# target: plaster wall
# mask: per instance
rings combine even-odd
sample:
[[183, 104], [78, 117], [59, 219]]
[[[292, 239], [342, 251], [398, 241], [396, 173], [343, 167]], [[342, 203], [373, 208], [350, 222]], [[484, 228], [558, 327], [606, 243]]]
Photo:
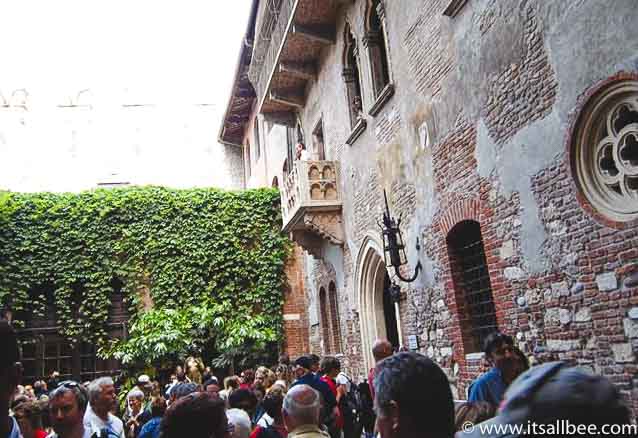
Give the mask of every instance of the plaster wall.
[[[608, 1], [469, 0], [454, 19], [442, 14], [449, 0], [407, 0], [400, 2], [385, 1], [389, 55], [396, 93], [375, 117], [366, 114], [367, 130], [350, 146], [344, 144], [351, 130], [342, 75], [345, 22], [350, 24], [360, 49], [364, 111], [375, 102], [371, 90], [370, 62], [363, 45], [365, 0], [343, 6], [338, 18], [336, 43], [326, 48], [320, 57], [318, 77], [306, 87], [306, 103], [299, 116], [307, 139], [319, 119], [323, 120], [327, 158], [341, 161], [343, 208], [346, 242], [339, 250], [326, 242], [323, 261], [307, 260], [312, 346], [321, 346], [314, 289], [333, 268], [344, 304], [339, 307], [343, 339], [349, 339], [347, 351], [353, 375], [364, 374], [367, 366], [360, 351], [370, 345], [357, 344], [353, 355], [353, 345], [360, 341], [358, 322], [367, 316], [349, 296], [366, 292], [356, 289], [354, 263], [367, 235], [379, 235], [383, 188], [387, 191], [392, 213], [402, 216], [404, 238], [411, 272], [418, 258], [425, 268], [414, 283], [405, 284], [400, 308], [404, 343], [407, 335], [417, 335], [421, 351], [439, 361], [462, 398], [468, 382], [485, 368], [480, 359], [466, 353], [456, 313], [457, 303], [445, 239], [453, 224], [471, 218], [481, 224], [500, 330], [513, 334], [524, 353], [536, 360], [567, 359], [611, 378], [638, 410], [638, 381], [635, 377], [637, 344], [630, 315], [638, 311], [638, 290], [632, 276], [638, 269], [638, 258], [626, 252], [638, 245], [636, 226], [612, 229], [594, 220], [579, 204], [569, 172], [565, 146], [570, 124], [581, 95], [601, 81], [621, 71], [638, 72], [638, 52], [633, 42], [638, 40], [638, 11], [633, 0], [616, 0], [611, 14]], [[615, 278], [612, 290], [601, 290], [601, 275]], [[599, 250], [601, 240], [618, 244]]]

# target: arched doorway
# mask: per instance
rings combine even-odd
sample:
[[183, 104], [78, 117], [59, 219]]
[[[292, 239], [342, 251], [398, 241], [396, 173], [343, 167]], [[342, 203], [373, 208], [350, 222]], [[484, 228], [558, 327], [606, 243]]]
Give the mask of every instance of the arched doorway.
[[357, 258], [356, 280], [362, 340], [363, 356], [366, 369], [374, 365], [371, 349], [372, 344], [376, 339], [385, 338], [389, 340], [398, 348], [400, 341], [400, 320], [395, 308], [389, 297], [388, 289], [390, 282], [385, 265], [380, 244], [375, 238], [366, 237]]

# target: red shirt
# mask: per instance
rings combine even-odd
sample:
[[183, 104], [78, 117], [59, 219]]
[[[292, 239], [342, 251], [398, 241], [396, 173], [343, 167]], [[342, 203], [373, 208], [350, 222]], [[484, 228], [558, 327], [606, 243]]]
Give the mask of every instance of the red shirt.
[[[283, 438], [287, 438], [288, 432], [285, 427], [286, 426], [278, 426], [273, 424], [271, 427], [273, 429]], [[251, 433], [249, 438], [258, 438], [263, 430], [265, 430], [266, 429], [261, 426], [257, 426]]]
[[[335, 380], [328, 376], [326, 374], [320, 378], [329, 386], [331, 391], [336, 399], [337, 395], [337, 386]], [[340, 429], [343, 429], [344, 421], [339, 408], [337, 405], [337, 412], [335, 420], [335, 426]]]
[[48, 435], [46, 431], [42, 429], [36, 429], [35, 432], [35, 438], [46, 438], [47, 434]]

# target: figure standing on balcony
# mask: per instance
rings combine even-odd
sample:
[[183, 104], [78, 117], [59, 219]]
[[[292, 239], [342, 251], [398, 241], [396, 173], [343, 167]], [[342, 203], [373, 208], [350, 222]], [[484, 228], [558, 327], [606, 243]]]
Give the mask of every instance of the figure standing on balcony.
[[298, 142], [296, 146], [296, 159], [302, 161], [307, 161], [311, 160], [310, 154], [309, 153], [306, 149], [305, 144], [301, 142]]

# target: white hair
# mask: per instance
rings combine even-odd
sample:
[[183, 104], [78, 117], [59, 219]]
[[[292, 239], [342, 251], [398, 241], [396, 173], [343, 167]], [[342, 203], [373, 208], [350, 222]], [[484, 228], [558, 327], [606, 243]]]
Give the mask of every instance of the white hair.
[[101, 394], [102, 388], [103, 386], [114, 385], [114, 380], [110, 377], [101, 377], [94, 380], [89, 384], [87, 389], [89, 397], [89, 401], [92, 403], [98, 399]]
[[247, 413], [243, 410], [235, 408], [226, 410], [226, 415], [230, 424], [232, 424], [232, 433], [230, 434], [231, 438], [249, 438], [252, 428], [250, 419]]
[[127, 395], [127, 400], [134, 399], [144, 399], [145, 395], [143, 391], [136, 387], [134, 387]]
[[[301, 384], [293, 386], [286, 394], [283, 403], [283, 410], [286, 414], [302, 424], [316, 424], [318, 420], [321, 406], [321, 398], [318, 392], [308, 385]], [[305, 400], [301, 394], [311, 392], [312, 396]]]

